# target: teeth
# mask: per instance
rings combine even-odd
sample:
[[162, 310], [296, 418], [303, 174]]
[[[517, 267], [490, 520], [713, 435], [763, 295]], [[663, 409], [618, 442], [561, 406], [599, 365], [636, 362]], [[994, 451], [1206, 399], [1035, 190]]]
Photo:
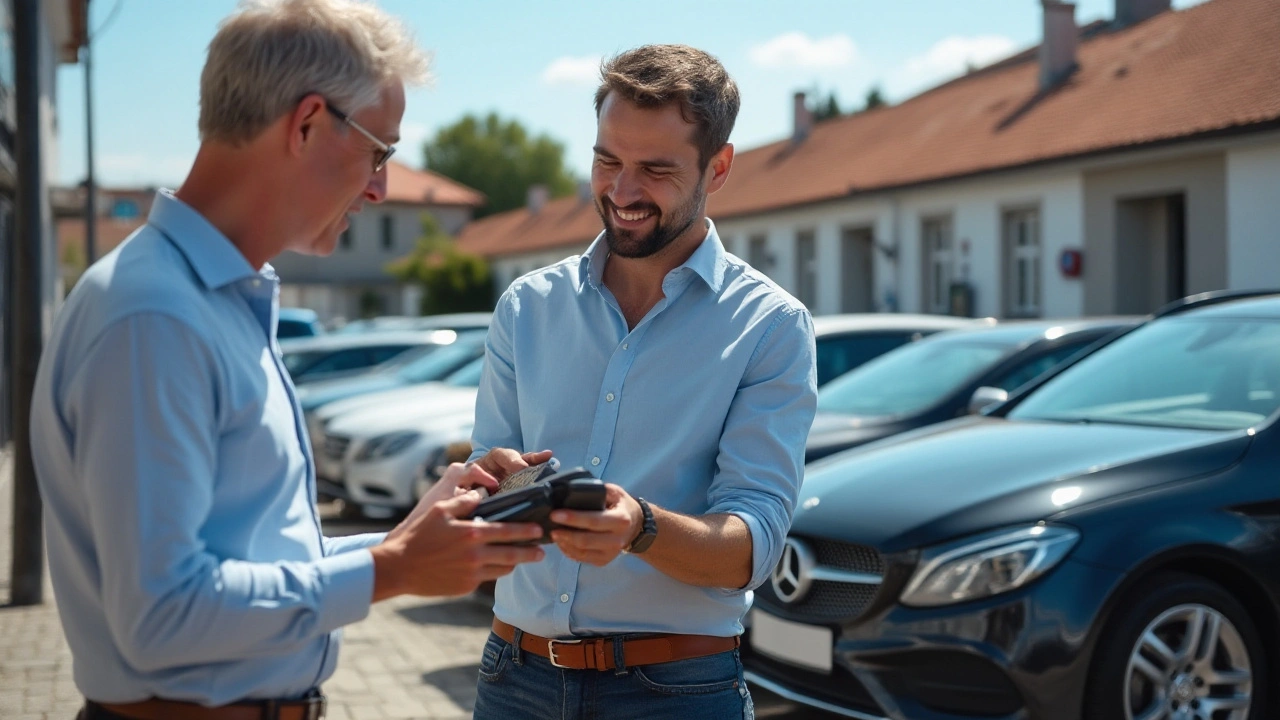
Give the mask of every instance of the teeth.
[[636, 213], [623, 211], [614, 209], [615, 211], [620, 218], [626, 221], [631, 222], [638, 221], [648, 217], [648, 213], [640, 212]]

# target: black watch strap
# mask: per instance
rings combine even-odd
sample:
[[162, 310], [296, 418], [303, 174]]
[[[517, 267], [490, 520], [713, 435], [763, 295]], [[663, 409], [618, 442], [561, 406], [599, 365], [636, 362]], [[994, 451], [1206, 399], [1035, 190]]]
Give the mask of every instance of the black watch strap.
[[626, 550], [629, 554], [637, 554], [645, 552], [652, 544], [657, 534], [657, 526], [650, 506], [643, 498], [635, 497], [641, 508], [643, 516], [642, 529]]

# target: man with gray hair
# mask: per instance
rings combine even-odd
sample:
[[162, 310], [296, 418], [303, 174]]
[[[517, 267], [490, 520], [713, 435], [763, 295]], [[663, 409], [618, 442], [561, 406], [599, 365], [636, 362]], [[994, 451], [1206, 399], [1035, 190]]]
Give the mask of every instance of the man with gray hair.
[[474, 486], [497, 488], [492, 474], [548, 459], [548, 454], [495, 453], [476, 466], [454, 465], [407, 519], [389, 533], [326, 539], [316, 511], [314, 469], [294, 389], [280, 360], [275, 336], [279, 287], [268, 260], [285, 250], [328, 255], [354, 212], [386, 197], [386, 172], [405, 105], [405, 84], [424, 81], [428, 62], [400, 24], [371, 4], [349, 0], [256, 0], [224, 20], [210, 46], [200, 88], [200, 150], [181, 189], [158, 193], [146, 226], [83, 275], [58, 317], [36, 380], [31, 423], [34, 458], [46, 509], [49, 564], [86, 719], [302, 720], [324, 715], [319, 686], [335, 669], [341, 627], [366, 617], [372, 602], [402, 594], [458, 595], [542, 556], [542, 550], [510, 544], [540, 536], [538, 525], [487, 525], [462, 520], [481, 499]]

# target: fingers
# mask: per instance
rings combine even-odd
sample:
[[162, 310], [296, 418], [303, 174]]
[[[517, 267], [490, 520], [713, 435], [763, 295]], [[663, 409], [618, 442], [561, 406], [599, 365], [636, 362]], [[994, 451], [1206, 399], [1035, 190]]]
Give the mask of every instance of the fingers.
[[629, 519], [626, 514], [614, 510], [598, 511], [585, 511], [557, 510], [552, 512], [550, 517], [552, 521], [565, 526], [597, 533], [624, 533], [630, 526]]
[[549, 450], [520, 454], [516, 450], [508, 448], [493, 448], [481, 458], [474, 463], [482, 468], [496, 478], [504, 478], [508, 475], [527, 466], [549, 460], [552, 454]]
[[549, 461], [553, 455], [551, 450], [540, 451], [524, 453], [521, 457], [526, 464], [531, 466]]

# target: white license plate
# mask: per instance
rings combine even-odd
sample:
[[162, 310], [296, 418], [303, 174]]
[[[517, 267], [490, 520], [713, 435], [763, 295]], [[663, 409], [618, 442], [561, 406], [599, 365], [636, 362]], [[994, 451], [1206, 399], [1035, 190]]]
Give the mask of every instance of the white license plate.
[[833, 634], [832, 629], [787, 621], [756, 609], [752, 613], [749, 638], [752, 649], [780, 660], [804, 667], [828, 672], [832, 671]]

